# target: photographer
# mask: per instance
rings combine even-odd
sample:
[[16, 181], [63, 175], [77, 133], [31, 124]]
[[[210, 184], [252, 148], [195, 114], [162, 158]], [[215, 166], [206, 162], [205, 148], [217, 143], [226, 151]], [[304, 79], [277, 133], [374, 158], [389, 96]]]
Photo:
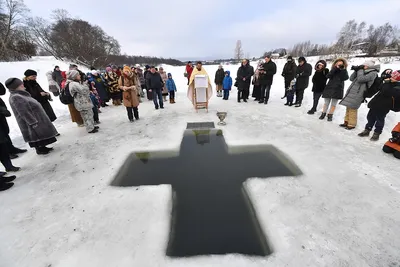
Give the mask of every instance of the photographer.
[[380, 70], [380, 65], [375, 65], [375, 61], [367, 61], [359, 66], [352, 66], [350, 69], [354, 71], [350, 77], [350, 81], [352, 81], [352, 83], [348, 89], [346, 94], [342, 101], [338, 103], [346, 107], [346, 113], [343, 124], [339, 125], [347, 130], [351, 130], [355, 128], [357, 124], [357, 116], [358, 110], [361, 105], [364, 101], [364, 94], [372, 85]]
[[327, 77], [329, 80], [323, 92], [322, 97], [325, 101], [323, 108], [323, 111], [319, 119], [322, 120], [326, 117], [329, 106], [330, 108], [328, 115], [328, 121], [333, 121], [333, 114], [336, 108], [338, 101], [343, 98], [344, 92], [344, 82], [349, 78], [348, 73], [346, 69], [348, 65], [346, 60], [343, 58], [338, 58], [333, 62], [331, 70], [327, 75]]

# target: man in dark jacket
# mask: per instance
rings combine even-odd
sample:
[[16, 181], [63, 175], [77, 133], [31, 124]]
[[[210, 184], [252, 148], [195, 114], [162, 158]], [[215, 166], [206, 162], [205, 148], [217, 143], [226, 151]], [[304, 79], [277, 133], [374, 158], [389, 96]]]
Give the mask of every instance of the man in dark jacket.
[[[151, 66], [150, 71], [147, 75], [147, 88], [152, 91], [153, 95], [153, 100], [155, 107], [155, 109], [160, 109], [158, 108], [164, 109], [163, 101], [162, 90], [164, 83], [161, 76], [156, 70], [155, 66]], [[157, 97], [159, 102], [158, 104], [157, 99]]]
[[365, 127], [365, 130], [358, 135], [361, 137], [368, 137], [374, 126], [375, 126], [374, 134], [371, 138], [372, 141], [376, 141], [379, 140], [379, 137], [382, 132], [385, 122], [386, 115], [392, 110], [396, 112], [400, 112], [400, 70], [391, 72], [388, 70], [382, 73], [382, 77], [386, 78], [380, 88], [379, 93], [367, 104], [370, 109], [367, 115], [367, 119], [368, 121]]
[[149, 100], [153, 100], [153, 94], [148, 86], [147, 82], [148, 78], [148, 74], [150, 73], [150, 67], [151, 66], [147, 65], [146, 64], [144, 73], [143, 75], [145, 80], [145, 84], [147, 99]]
[[293, 60], [292, 56], [289, 56], [287, 59], [287, 63], [285, 63], [282, 73], [283, 78], [284, 76], [285, 85], [284, 83], [285, 89], [284, 96], [281, 98], [284, 99], [287, 95], [287, 91], [290, 86], [291, 81], [295, 78], [296, 74], [297, 66], [295, 62]]
[[273, 77], [276, 73], [277, 69], [276, 64], [272, 61], [270, 56], [269, 55], [265, 58], [265, 62], [259, 70], [260, 74], [259, 75], [259, 80], [261, 87], [261, 97], [259, 101], [260, 105], [262, 103], [267, 104], [269, 99], [270, 94], [270, 90], [273, 82]]
[[214, 81], [216, 85], [217, 97], [222, 97], [222, 86], [225, 75], [224, 69], [223, 68], [221, 64], [216, 72], [215, 77], [215, 81]]
[[295, 107], [301, 107], [304, 95], [304, 90], [308, 87], [309, 83], [309, 77], [311, 76], [312, 72], [312, 66], [308, 63], [304, 57], [300, 57], [298, 60], [299, 64], [297, 67], [296, 72], [296, 100]]
[[52, 74], [52, 79], [58, 84], [61, 89], [61, 86], [62, 88], [61, 83], [63, 80], [63, 79], [60, 68], [58, 67], [60, 66], [55, 66], [55, 67]]
[[327, 80], [327, 74], [329, 73], [329, 69], [326, 68], [327, 64], [325, 60], [321, 60], [316, 63], [315, 68], [315, 73], [312, 79], [313, 86], [312, 90], [313, 94], [313, 107], [307, 113], [311, 115], [315, 113], [317, 110], [318, 104], [324, 90], [326, 86]]
[[238, 88], [238, 100], [239, 104], [241, 101], [239, 100], [243, 99], [244, 103], [245, 101], [246, 103], [249, 96], [249, 93], [251, 78], [254, 74], [254, 70], [252, 66], [250, 66], [249, 62], [246, 58], [242, 61], [242, 65], [239, 68], [237, 72], [237, 79], [236, 77]]

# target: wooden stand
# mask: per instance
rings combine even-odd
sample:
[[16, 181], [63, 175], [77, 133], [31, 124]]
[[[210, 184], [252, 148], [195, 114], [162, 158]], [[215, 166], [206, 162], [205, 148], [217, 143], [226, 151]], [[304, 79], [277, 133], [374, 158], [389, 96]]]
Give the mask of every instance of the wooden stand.
[[193, 91], [193, 97], [195, 105], [196, 112], [198, 112], [198, 109], [204, 109], [204, 108], [208, 111], [208, 98], [209, 100], [208, 91], [208, 77], [205, 75], [196, 75], [195, 80], [195, 87]]

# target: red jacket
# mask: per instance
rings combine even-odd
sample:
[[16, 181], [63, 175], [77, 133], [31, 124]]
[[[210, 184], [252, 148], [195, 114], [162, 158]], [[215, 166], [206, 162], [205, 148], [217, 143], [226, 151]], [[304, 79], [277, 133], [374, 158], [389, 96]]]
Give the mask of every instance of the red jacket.
[[187, 79], [188, 78], [189, 79], [193, 70], [193, 66], [192, 68], [188, 63], [186, 66], [186, 72], [188, 75]]

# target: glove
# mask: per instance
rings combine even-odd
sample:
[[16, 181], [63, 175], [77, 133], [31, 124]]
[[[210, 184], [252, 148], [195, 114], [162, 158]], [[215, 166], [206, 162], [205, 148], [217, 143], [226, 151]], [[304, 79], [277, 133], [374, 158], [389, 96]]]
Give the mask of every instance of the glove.
[[354, 66], [354, 64], [351, 68], [351, 70], [356, 71], [359, 69], [359, 66]]

